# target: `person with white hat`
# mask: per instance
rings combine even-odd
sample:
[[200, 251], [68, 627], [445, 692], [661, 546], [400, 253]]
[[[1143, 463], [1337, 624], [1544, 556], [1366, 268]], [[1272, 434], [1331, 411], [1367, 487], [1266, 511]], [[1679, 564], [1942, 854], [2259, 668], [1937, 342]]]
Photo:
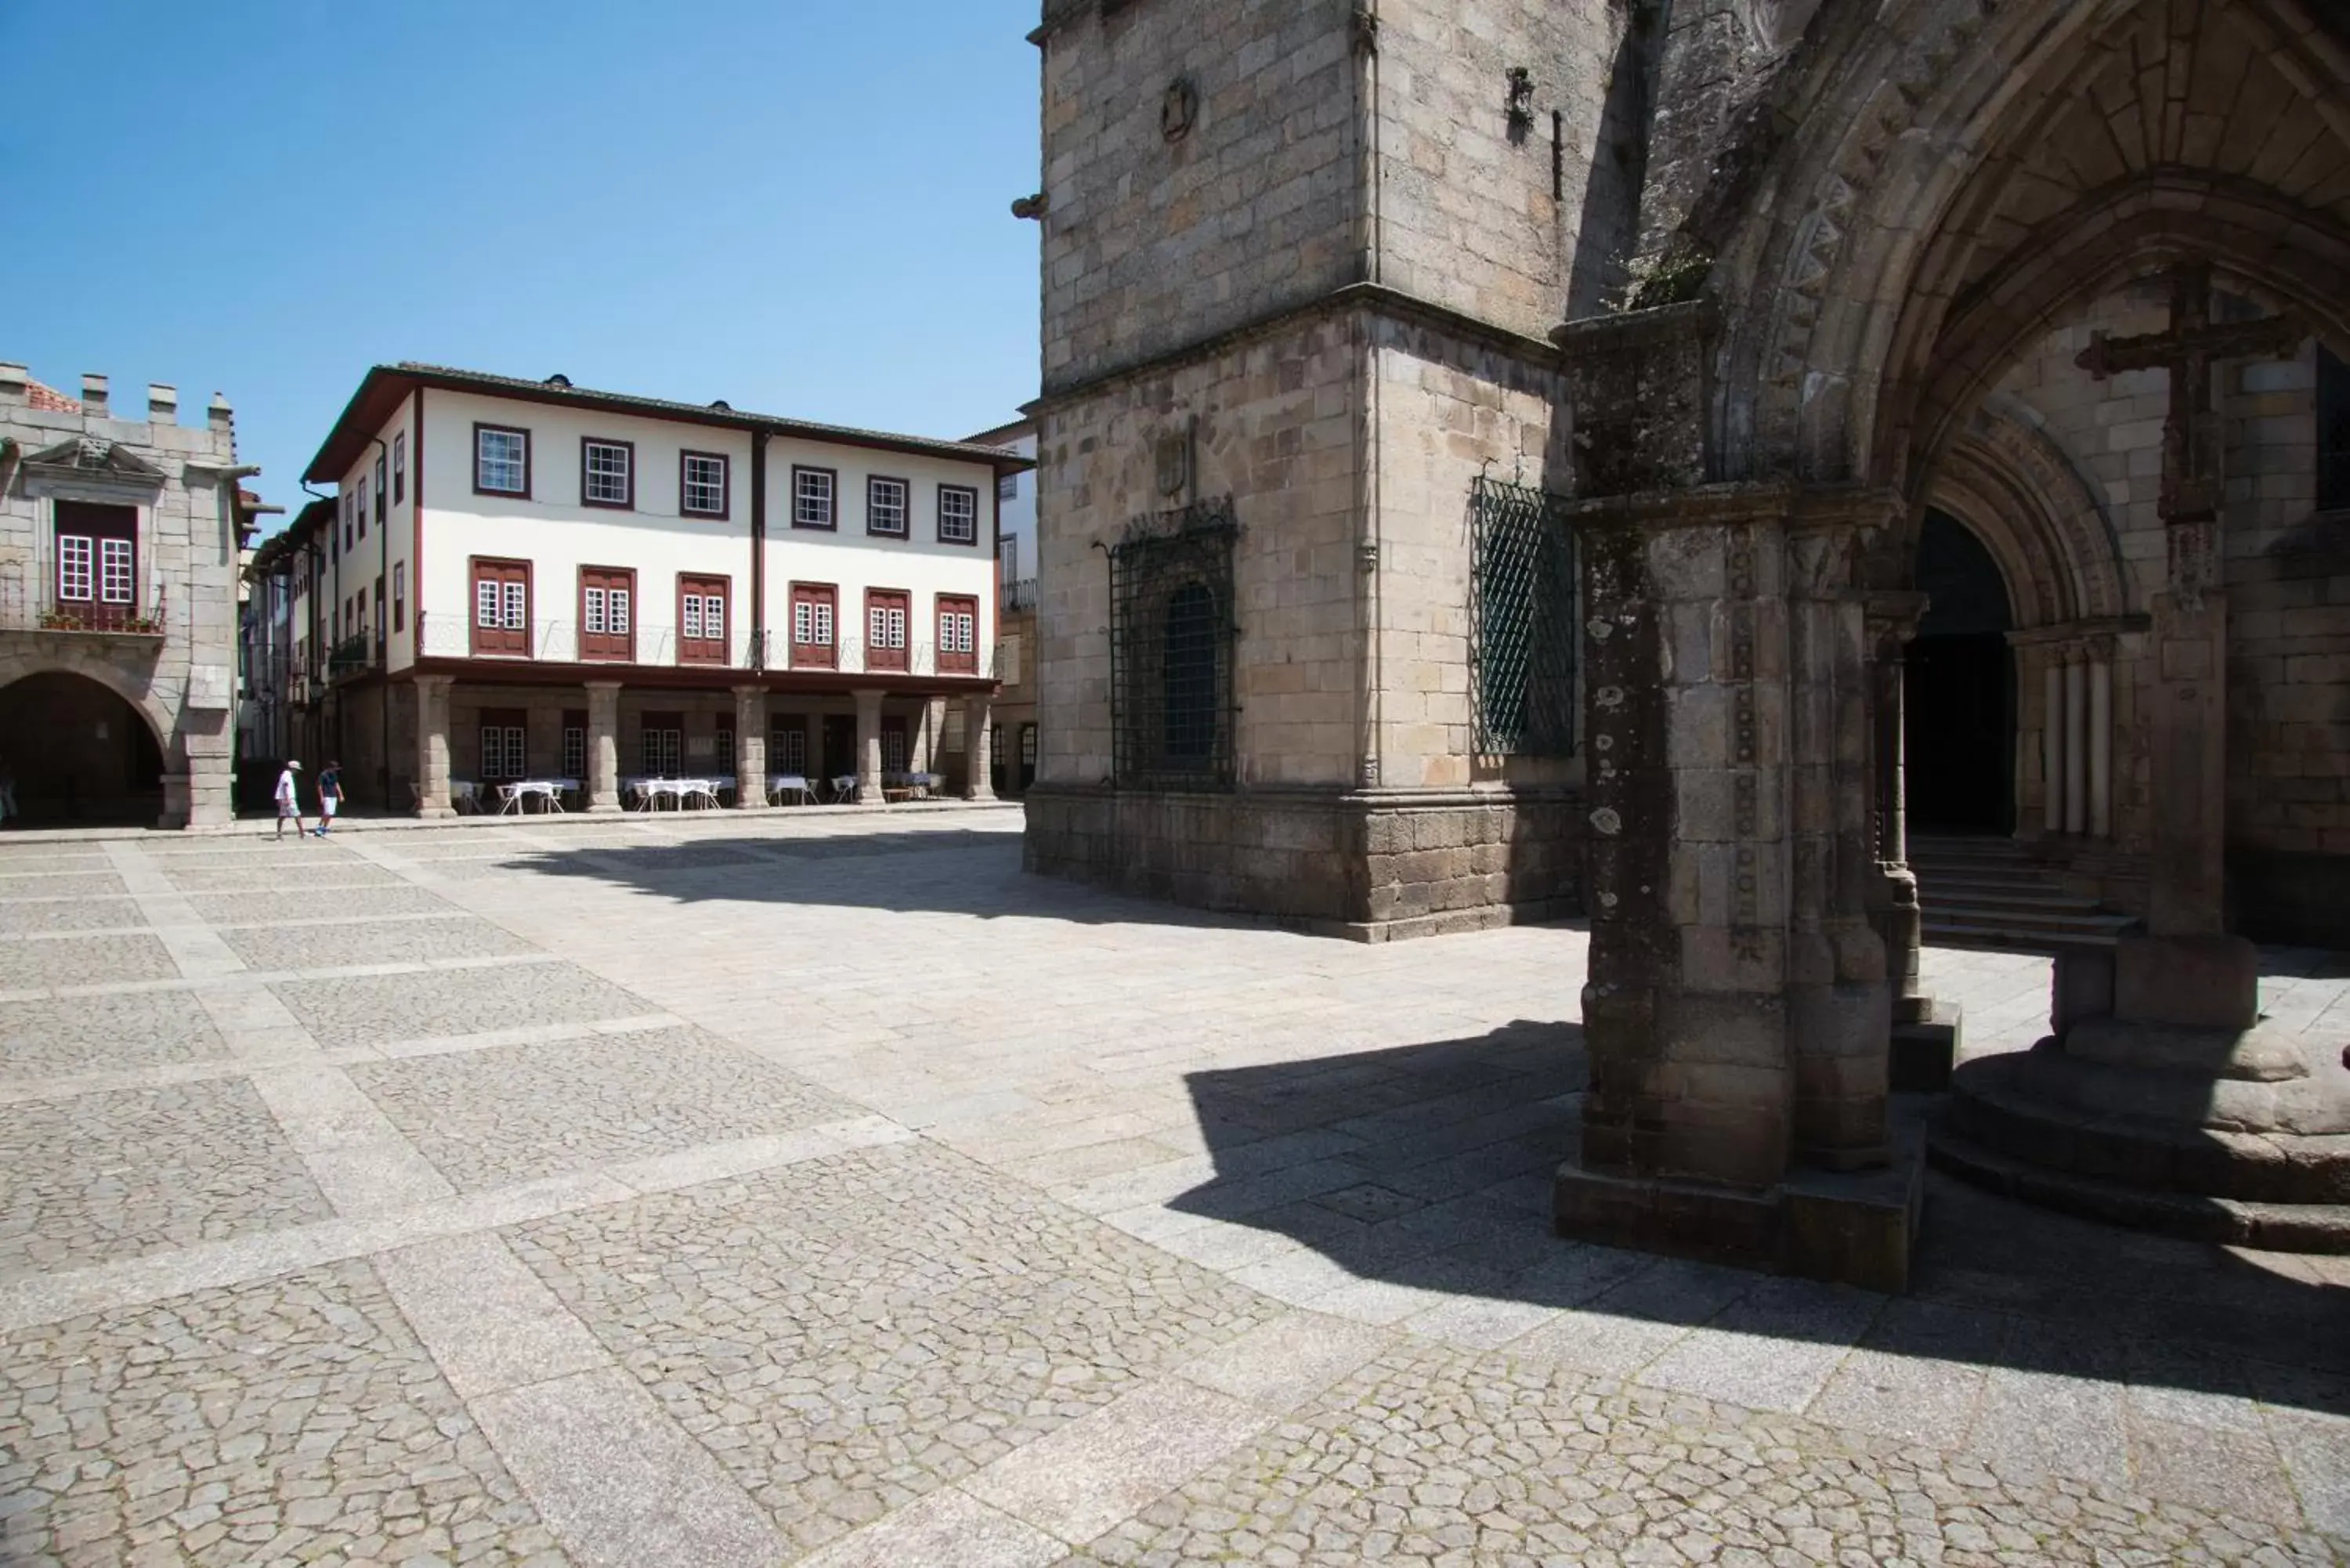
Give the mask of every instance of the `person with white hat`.
[[274, 789], [276, 806], [276, 838], [282, 841], [286, 824], [289, 818], [295, 823], [297, 839], [306, 836], [307, 831], [300, 810], [296, 775], [302, 768], [298, 760], [287, 759]]

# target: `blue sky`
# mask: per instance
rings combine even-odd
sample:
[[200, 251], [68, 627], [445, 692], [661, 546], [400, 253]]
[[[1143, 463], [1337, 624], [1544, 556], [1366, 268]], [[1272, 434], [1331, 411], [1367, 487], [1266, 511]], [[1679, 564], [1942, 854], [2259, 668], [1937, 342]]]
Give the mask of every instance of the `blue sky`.
[[83, 0], [43, 6], [0, 0], [0, 98], [8, 107], [6, 245], [0, 245], [0, 355], [71, 394], [86, 370], [109, 374], [117, 409], [140, 417], [148, 381], [177, 384], [187, 420], [219, 389], [236, 405], [241, 456], [265, 468], [257, 485], [273, 503], [299, 505], [298, 476], [367, 365], [406, 358], [652, 395], [921, 434], [956, 437], [1011, 419], [1037, 386], [1036, 231], [1007, 208], [1038, 183], [1034, 0], [400, 0], [376, 6], [314, 0]]

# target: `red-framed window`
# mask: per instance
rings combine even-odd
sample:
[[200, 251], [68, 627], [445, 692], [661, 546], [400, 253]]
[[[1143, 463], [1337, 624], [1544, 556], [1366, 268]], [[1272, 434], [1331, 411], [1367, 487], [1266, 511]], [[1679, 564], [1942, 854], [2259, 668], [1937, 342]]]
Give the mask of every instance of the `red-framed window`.
[[480, 716], [480, 778], [486, 782], [508, 782], [527, 776], [526, 713], [521, 710], [484, 710]]
[[978, 601], [974, 597], [941, 595], [937, 599], [937, 670], [941, 673], [977, 673], [976, 641], [978, 628]]
[[633, 662], [636, 616], [635, 575], [632, 569], [585, 567], [580, 570], [580, 591], [578, 654], [581, 659]]
[[471, 563], [473, 604], [472, 618], [471, 650], [475, 656], [528, 657], [531, 652], [530, 632], [532, 606], [530, 565], [525, 562], [473, 557]]
[[406, 627], [406, 563], [397, 561], [392, 567], [392, 628], [395, 633], [405, 631]]
[[134, 614], [138, 598], [137, 507], [59, 500], [55, 503], [56, 597], [59, 604], [89, 613]]
[[720, 664], [728, 663], [730, 578], [681, 574], [679, 578], [678, 656], [681, 662]]
[[835, 530], [837, 525], [838, 478], [837, 470], [795, 464], [792, 466], [791, 525], [798, 529]]
[[583, 506], [613, 509], [632, 509], [634, 505], [635, 454], [634, 442], [604, 438], [582, 437], [581, 443], [580, 501]]
[[905, 671], [909, 667], [910, 596], [902, 590], [868, 589], [866, 595], [866, 670]]
[[837, 591], [834, 586], [794, 583], [791, 587], [790, 610], [791, 667], [835, 669], [837, 663], [836, 632]]
[[730, 462], [727, 454], [687, 450], [681, 452], [680, 483], [680, 511], [683, 515], [726, 520], [730, 514]]

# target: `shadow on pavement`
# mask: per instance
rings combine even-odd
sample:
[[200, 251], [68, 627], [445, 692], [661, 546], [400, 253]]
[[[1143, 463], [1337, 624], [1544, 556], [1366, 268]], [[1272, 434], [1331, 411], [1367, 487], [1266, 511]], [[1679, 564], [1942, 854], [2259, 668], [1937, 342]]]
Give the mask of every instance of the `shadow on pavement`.
[[1187, 1083], [1216, 1165], [1215, 1178], [1170, 1200], [1170, 1209], [1286, 1235], [1350, 1275], [1445, 1296], [1479, 1296], [1590, 1314], [1540, 1332], [1608, 1334], [1611, 1321], [1696, 1326], [2042, 1373], [2243, 1396], [2350, 1416], [2350, 1292], [2278, 1273], [2225, 1250], [2098, 1225], [2033, 1209], [1931, 1174], [1913, 1294], [1901, 1299], [1558, 1240], [1549, 1224], [1551, 1172], [1575, 1149], [1586, 1066], [1581, 1027], [1573, 1023], [1517, 1022], [1480, 1037], [1189, 1075]]

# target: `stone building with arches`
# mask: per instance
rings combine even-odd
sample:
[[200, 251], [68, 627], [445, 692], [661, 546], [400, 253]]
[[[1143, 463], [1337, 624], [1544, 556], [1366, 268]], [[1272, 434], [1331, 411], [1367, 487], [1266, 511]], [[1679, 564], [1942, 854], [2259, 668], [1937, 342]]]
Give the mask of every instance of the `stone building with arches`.
[[13, 777], [21, 820], [35, 826], [130, 824], [179, 827], [224, 825], [232, 819], [238, 555], [265, 507], [238, 483], [258, 470], [237, 466], [232, 409], [216, 394], [202, 424], [181, 424], [175, 389], [150, 386], [144, 420], [117, 417], [105, 376], [84, 376], [78, 399], [33, 381], [22, 365], [0, 364], [0, 755]]
[[[2111, 913], [2118, 933], [2059, 960], [2050, 1052], [1969, 1076], [1936, 1144], [1949, 1162], [2014, 1189], [2273, 1245], [2315, 1234], [2307, 1205], [2350, 1199], [2340, 1156], [2293, 1145], [2307, 1179], [2258, 1175], [2229, 1138], [2350, 1133], [2344, 1068], [2262, 1032], [2252, 937], [2350, 942], [2350, 18], [2313, 0], [1340, 0], [1275, 9], [1229, 0], [1047, 0], [1043, 21], [1044, 188], [1017, 209], [1043, 224], [1039, 679], [1046, 746], [1028, 809], [1031, 867], [1376, 937], [1575, 908], [1591, 919], [1583, 1144], [1558, 1181], [1559, 1224], [1572, 1233], [1898, 1284], [1916, 1217], [1915, 1154], [1888, 1119], [1888, 1035], [1935, 1017], [1914, 979], [1923, 899], [1907, 841], [1912, 799], [1953, 828], [1998, 840]], [[1152, 768], [1173, 661], [1149, 629], [1187, 583], [1124, 569], [1212, 524], [1225, 591], [1208, 696], [1226, 746], [1214, 768]], [[2230, 1111], [2251, 1082], [2294, 1084], [2302, 1111]], [[2160, 1108], [2099, 1142], [2081, 1128], [2130, 1106]], [[1929, 788], [1908, 787], [1921, 742], [1939, 758]], [[1571, 592], [1544, 562], [1571, 548]]]

